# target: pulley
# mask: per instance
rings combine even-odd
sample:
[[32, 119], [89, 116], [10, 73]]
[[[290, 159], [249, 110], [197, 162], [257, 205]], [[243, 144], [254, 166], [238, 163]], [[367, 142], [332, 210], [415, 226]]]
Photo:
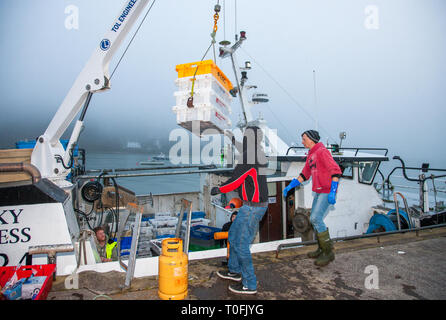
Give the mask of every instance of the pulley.
[[88, 202], [93, 202], [99, 199], [100, 198], [102, 193], [103, 187], [100, 182], [96, 181], [88, 181], [81, 189], [81, 195], [84, 200]]

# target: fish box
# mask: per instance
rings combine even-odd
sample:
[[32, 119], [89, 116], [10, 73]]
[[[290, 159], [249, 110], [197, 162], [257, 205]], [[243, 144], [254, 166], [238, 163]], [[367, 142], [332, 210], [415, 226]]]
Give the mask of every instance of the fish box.
[[[46, 300], [47, 296], [51, 289], [53, 280], [53, 274], [56, 268], [56, 264], [49, 264], [45, 265], [36, 265], [22, 266], [18, 269], [14, 266], [0, 267], [0, 287], [4, 287], [10, 278], [16, 273], [18, 281], [22, 282], [21, 287], [15, 293], [18, 295], [14, 298], [17, 299]], [[36, 272], [33, 276], [33, 269]]]
[[[176, 106], [172, 109], [176, 114], [177, 120], [177, 124], [199, 136], [203, 134], [214, 134], [223, 133], [224, 129], [229, 129], [233, 126], [230, 118], [222, 114], [220, 110], [211, 105], [204, 105], [196, 108], [189, 108], [186, 106]], [[211, 131], [206, 131], [209, 129], [214, 129]]]
[[195, 101], [195, 94], [200, 91], [209, 90], [220, 97], [226, 104], [230, 105], [232, 101], [232, 97], [228, 90], [218, 81], [210, 74], [203, 74], [195, 77], [195, 81], [193, 81], [194, 77], [179, 78], [175, 80], [175, 84], [178, 88], [178, 92], [189, 97], [191, 93], [192, 85], [194, 83], [194, 103]]
[[190, 233], [191, 238], [193, 238], [205, 240], [213, 240], [214, 238], [214, 234], [215, 232], [219, 232], [222, 230], [219, 228], [206, 226], [204, 225], [197, 225], [193, 227], [192, 226]]
[[178, 73], [178, 79], [182, 78], [193, 77], [193, 76], [197, 77], [201, 75], [208, 74], [212, 75], [214, 79], [215, 79], [229, 92], [232, 88], [232, 84], [226, 76], [215, 63], [211, 60], [204, 60], [204, 61], [181, 64], [176, 66], [176, 70]]
[[[194, 108], [198, 108], [209, 105], [214, 107], [227, 117], [232, 113], [230, 105], [230, 101], [224, 99], [220, 96], [212, 89], [200, 89], [195, 91], [194, 90], [193, 103]], [[176, 98], [176, 106], [187, 106], [187, 102], [190, 96], [190, 92], [180, 91], [173, 93]]]
[[[193, 211], [191, 215], [191, 219], [194, 219], [205, 218], [206, 214], [205, 212], [201, 211]], [[185, 221], [187, 218], [187, 213], [185, 213], [182, 220]], [[177, 217], [179, 217], [180, 213], [177, 213]]]
[[[175, 83], [179, 90], [174, 93], [176, 100], [176, 105], [172, 108], [177, 117], [177, 124], [199, 136], [203, 134], [220, 134], [226, 129], [230, 129], [232, 125], [230, 118], [231, 110], [230, 106], [232, 98], [229, 92], [232, 88], [232, 84], [220, 69], [216, 66], [212, 60], [189, 63], [175, 66], [178, 73], [178, 78]], [[187, 105], [187, 101], [191, 97], [192, 89], [194, 89], [192, 107]], [[205, 131], [208, 129], [215, 129], [213, 130]]]

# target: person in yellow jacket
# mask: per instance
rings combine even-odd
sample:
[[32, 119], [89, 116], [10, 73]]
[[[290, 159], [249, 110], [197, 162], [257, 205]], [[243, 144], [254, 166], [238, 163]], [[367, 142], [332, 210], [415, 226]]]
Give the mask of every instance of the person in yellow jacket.
[[117, 251], [117, 242], [115, 242], [109, 241], [108, 237], [105, 233], [105, 230], [101, 227], [97, 227], [93, 230], [95, 231], [96, 239], [96, 244], [97, 250], [102, 262], [107, 262], [114, 261], [118, 260]]

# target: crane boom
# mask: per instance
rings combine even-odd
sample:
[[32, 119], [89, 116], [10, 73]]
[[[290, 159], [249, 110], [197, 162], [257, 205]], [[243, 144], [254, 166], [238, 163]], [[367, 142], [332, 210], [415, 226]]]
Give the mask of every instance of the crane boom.
[[127, 0], [114, 21], [111, 27], [99, 43], [55, 114], [43, 135], [40, 136], [37, 141], [31, 157], [31, 163], [37, 167], [40, 171], [42, 176], [50, 179], [59, 184], [67, 184], [63, 181], [69, 172], [58, 159], [62, 158], [64, 163], [68, 163], [70, 156], [70, 150], [77, 142], [80, 133], [83, 127], [83, 120], [84, 112], [75, 125], [66, 149], [65, 151], [59, 140], [87, 101], [86, 107], [92, 94], [98, 92], [110, 89], [109, 63], [136, 21], [150, 0]]

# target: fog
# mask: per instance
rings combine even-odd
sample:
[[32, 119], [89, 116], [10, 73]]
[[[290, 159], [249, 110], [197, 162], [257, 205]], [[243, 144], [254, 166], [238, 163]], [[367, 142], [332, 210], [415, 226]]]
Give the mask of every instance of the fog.
[[[300, 133], [317, 126], [323, 142], [339, 142], [339, 131], [348, 132], [344, 147], [381, 147], [389, 149], [389, 157], [399, 155], [411, 166], [420, 166], [422, 162], [430, 162], [432, 167], [445, 167], [446, 157], [444, 125], [446, 100], [446, 42], [446, 2], [442, 0], [385, 0], [237, 1], [237, 20], [235, 16], [234, 0], [219, 1], [226, 10], [219, 15], [217, 43], [225, 38], [234, 43], [235, 29], [247, 31], [247, 39], [238, 53], [238, 62], [251, 61], [253, 69], [247, 73], [250, 83], [258, 86], [258, 92], [269, 94], [270, 102], [253, 109], [254, 116], [260, 113], [287, 143], [300, 145]], [[0, 2], [0, 109], [0, 148], [13, 148], [16, 140], [33, 139], [43, 133], [77, 77], [126, 1], [118, 0], [16, 0]], [[177, 127], [173, 108], [177, 64], [199, 61], [210, 43], [215, 1], [198, 0], [188, 1], [163, 0], [156, 2], [111, 81], [111, 90], [93, 95], [79, 143], [89, 150], [104, 148], [118, 151], [126, 141], [148, 142], [156, 138], [167, 144], [169, 132]], [[78, 28], [68, 29], [65, 23], [70, 14], [65, 11], [70, 5], [78, 8]], [[230, 61], [217, 58], [217, 63], [230, 79], [235, 83]], [[115, 67], [133, 33], [134, 28], [110, 64], [110, 71]], [[233, 99], [232, 120], [234, 125], [241, 115], [238, 99]], [[67, 139], [71, 133], [71, 126], [64, 135]], [[206, 58], [213, 59], [212, 49]]]

